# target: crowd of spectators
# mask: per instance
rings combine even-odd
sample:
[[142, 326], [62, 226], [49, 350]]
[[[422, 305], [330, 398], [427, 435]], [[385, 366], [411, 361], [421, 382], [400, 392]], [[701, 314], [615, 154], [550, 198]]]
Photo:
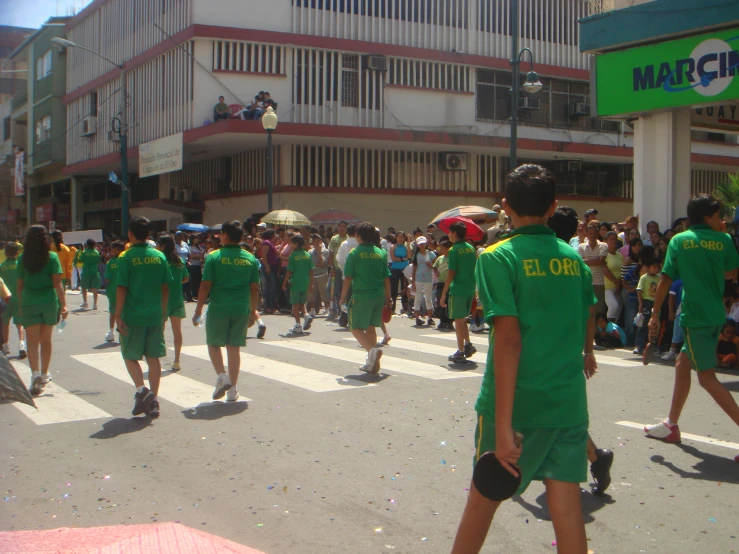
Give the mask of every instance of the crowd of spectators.
[[268, 91], [260, 91], [246, 107], [240, 104], [227, 104], [224, 96], [218, 96], [218, 103], [214, 105], [213, 118], [213, 122], [223, 119], [259, 120], [268, 108], [271, 107], [276, 111], [278, 106]]

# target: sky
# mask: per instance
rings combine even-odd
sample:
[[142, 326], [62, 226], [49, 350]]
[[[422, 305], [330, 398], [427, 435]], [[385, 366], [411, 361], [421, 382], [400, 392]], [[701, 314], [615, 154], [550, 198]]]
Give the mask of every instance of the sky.
[[78, 11], [91, 2], [88, 0], [0, 0], [0, 24], [5, 25], [34, 28], [39, 28], [49, 17], [58, 15], [63, 16], [68, 15], [68, 10], [73, 7]]

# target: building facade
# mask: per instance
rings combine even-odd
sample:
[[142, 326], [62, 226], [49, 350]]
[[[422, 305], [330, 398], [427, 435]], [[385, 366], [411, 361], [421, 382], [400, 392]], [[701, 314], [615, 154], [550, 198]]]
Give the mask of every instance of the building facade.
[[[439, 211], [460, 204], [491, 205], [500, 200], [508, 165], [511, 71], [511, 30], [509, 0], [279, 0], [232, 5], [234, 9], [214, 10], [206, 0], [96, 0], [66, 25], [67, 38], [127, 68], [127, 114], [132, 213], [146, 215], [164, 229], [186, 221], [213, 224], [232, 218], [243, 219], [266, 211], [266, 135], [260, 122], [231, 118], [214, 122], [214, 105], [222, 94], [235, 113], [261, 91], [270, 91], [280, 122], [274, 134], [274, 208], [293, 208], [307, 215], [331, 208], [346, 210], [383, 227], [423, 225]], [[582, 0], [520, 0], [520, 46], [530, 48], [545, 90], [519, 103], [519, 160], [540, 163], [552, 169], [558, 178], [560, 201], [581, 211], [595, 206], [605, 219], [621, 221], [633, 211], [633, 130], [628, 123], [590, 118], [589, 55], [579, 53], [577, 21], [608, 3]], [[106, 180], [109, 170], [120, 171], [117, 136], [111, 123], [120, 120], [119, 70], [109, 62], [80, 48], [66, 50], [66, 174], [71, 180], [73, 225], [117, 229], [120, 224], [120, 189]], [[735, 135], [695, 133], [692, 146], [691, 171], [694, 191], [709, 190], [739, 166]], [[143, 178], [138, 177], [138, 145], [182, 132], [184, 156], [182, 170]]]

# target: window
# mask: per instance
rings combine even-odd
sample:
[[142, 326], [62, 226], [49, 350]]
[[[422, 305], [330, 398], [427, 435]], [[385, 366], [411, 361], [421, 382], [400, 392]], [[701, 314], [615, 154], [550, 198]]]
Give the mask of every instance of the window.
[[36, 80], [40, 80], [50, 75], [52, 70], [52, 52], [53, 51], [49, 50], [36, 60]]
[[358, 87], [359, 81], [359, 57], [356, 55], [344, 55], [342, 61], [342, 106], [349, 107], [358, 107], [359, 103]]
[[12, 139], [11, 138], [11, 117], [7, 117], [3, 119], [3, 141]]
[[284, 74], [283, 61], [284, 49], [280, 46], [229, 41], [213, 41], [213, 70], [255, 73]]
[[470, 92], [470, 68], [462, 65], [395, 58], [389, 58], [388, 84], [433, 89], [466, 92]]
[[36, 121], [36, 143], [39, 144], [47, 141], [51, 139], [51, 115], [47, 115]]
[[89, 115], [92, 116], [97, 116], [98, 106], [98, 97], [97, 92], [91, 92], [89, 96], [90, 104], [90, 108]]

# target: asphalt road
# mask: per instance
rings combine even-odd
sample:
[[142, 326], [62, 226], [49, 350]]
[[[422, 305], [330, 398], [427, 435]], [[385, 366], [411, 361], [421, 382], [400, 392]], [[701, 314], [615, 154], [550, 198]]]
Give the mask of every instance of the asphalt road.
[[[269, 329], [265, 340], [249, 339], [238, 390], [251, 400], [230, 404], [210, 401], [215, 375], [208, 360], [203, 330], [186, 323], [181, 373], [165, 371], [160, 391], [162, 416], [156, 421], [130, 417], [134, 389], [123, 372], [119, 349], [102, 343], [108, 321], [104, 297], [99, 311], [74, 312], [63, 335], [54, 334], [53, 381], [33, 412], [11, 404], [1, 405], [0, 473], [5, 502], [0, 503], [0, 530], [27, 530], [175, 521], [272, 553], [444, 553], [450, 550], [471, 477], [476, 400], [483, 370], [486, 334], [477, 335], [479, 352], [466, 371], [445, 361], [454, 348], [453, 334], [414, 328], [412, 319], [394, 318], [390, 328], [394, 339], [385, 351], [382, 375], [376, 378], [355, 371], [362, 355], [349, 333], [319, 317], [306, 337], [290, 340], [284, 336], [292, 322], [285, 316], [264, 317]], [[683, 432], [697, 435], [677, 446], [646, 439], [640, 429], [616, 422], [649, 423], [667, 414], [672, 388], [672, 368], [664, 363], [642, 367], [629, 352], [599, 353], [600, 373], [588, 384], [592, 435], [599, 446], [615, 450], [612, 485], [605, 498], [594, 497], [584, 482], [582, 496], [590, 548], [595, 553], [682, 553], [739, 551], [739, 465], [734, 460], [739, 444], [710, 444], [711, 439], [739, 442], [738, 429], [695, 382], [680, 425]], [[542, 483], [533, 483], [522, 497], [502, 505], [483, 551], [510, 554], [556, 551]], [[739, 372], [726, 372], [720, 377], [735, 394], [739, 393]], [[29, 367], [14, 360], [16, 368], [28, 379]], [[72, 309], [81, 301], [70, 294]], [[10, 343], [17, 351], [17, 336]]]

